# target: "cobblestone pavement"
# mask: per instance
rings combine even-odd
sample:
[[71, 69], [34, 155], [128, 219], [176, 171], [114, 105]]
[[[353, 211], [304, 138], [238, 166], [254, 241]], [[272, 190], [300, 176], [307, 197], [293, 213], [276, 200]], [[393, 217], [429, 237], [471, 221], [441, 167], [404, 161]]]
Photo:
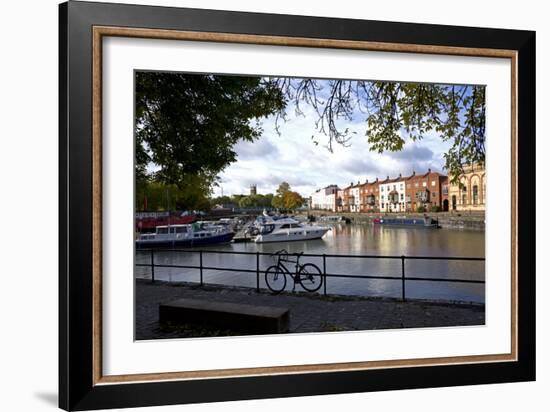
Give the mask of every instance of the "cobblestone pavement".
[[158, 319], [158, 307], [160, 303], [165, 303], [181, 298], [189, 298], [267, 306], [283, 307], [290, 309], [290, 331], [293, 333], [407, 328], [478, 325], [485, 325], [485, 306], [477, 304], [459, 304], [419, 301], [403, 301], [386, 299], [336, 297], [301, 293], [288, 293], [273, 295], [268, 291], [257, 292], [253, 289], [207, 285], [201, 287], [195, 284], [173, 284], [158, 282], [154, 284], [144, 280], [136, 280], [136, 339], [174, 338], [180, 336], [181, 332], [168, 328], [161, 328]]

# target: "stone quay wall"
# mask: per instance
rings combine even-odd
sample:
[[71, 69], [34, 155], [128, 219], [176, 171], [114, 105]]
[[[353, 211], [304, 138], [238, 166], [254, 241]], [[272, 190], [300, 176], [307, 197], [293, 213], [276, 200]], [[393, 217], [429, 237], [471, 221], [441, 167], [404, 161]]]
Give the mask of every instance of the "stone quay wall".
[[[426, 213], [428, 216], [438, 220], [439, 224], [442, 228], [485, 231], [485, 213], [481, 212], [438, 212], [436, 213]], [[372, 224], [374, 219], [379, 217], [394, 218], [413, 218], [422, 219], [425, 213], [359, 213], [320, 211], [309, 211], [303, 215], [313, 216], [317, 219], [323, 216], [341, 216], [351, 223], [364, 224]]]

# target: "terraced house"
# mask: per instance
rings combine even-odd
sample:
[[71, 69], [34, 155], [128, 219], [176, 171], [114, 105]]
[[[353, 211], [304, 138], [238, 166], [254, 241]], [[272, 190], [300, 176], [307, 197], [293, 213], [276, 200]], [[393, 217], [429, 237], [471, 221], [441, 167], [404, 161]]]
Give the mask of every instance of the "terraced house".
[[447, 176], [440, 174], [429, 169], [425, 174], [417, 175], [413, 170], [413, 174], [406, 179], [406, 194], [408, 210], [413, 212], [446, 211], [449, 209], [447, 194]]
[[377, 177], [374, 181], [370, 182], [368, 180], [364, 183], [360, 185], [360, 212], [379, 212], [379, 182]]

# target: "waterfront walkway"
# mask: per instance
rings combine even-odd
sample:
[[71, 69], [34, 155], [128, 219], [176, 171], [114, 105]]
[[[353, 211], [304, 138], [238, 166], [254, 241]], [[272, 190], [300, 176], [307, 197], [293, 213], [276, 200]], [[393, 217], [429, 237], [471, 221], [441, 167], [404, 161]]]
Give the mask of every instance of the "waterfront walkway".
[[482, 325], [486, 322], [484, 305], [457, 304], [409, 300], [405, 302], [391, 299], [357, 298], [334, 296], [325, 297], [303, 293], [285, 293], [273, 296], [269, 291], [256, 292], [256, 289], [208, 285], [201, 287], [195, 284], [155, 282], [154, 284], [147, 280], [136, 280], [136, 339], [150, 339], [188, 337], [190, 332], [180, 328], [161, 325], [158, 319], [158, 305], [182, 298], [189, 298], [210, 301], [241, 303], [254, 305], [282, 307], [290, 309], [290, 331], [295, 333], [386, 329], [453, 326]]

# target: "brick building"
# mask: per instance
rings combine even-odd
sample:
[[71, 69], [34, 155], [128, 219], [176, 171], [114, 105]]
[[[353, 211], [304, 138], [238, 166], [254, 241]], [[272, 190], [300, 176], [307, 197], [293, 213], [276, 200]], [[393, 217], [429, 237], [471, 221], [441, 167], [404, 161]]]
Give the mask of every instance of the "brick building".
[[415, 172], [406, 179], [406, 192], [407, 210], [412, 212], [440, 210], [448, 210], [448, 202], [444, 202], [446, 195], [443, 194], [443, 187], [447, 185], [447, 176], [432, 171], [429, 168], [427, 173], [418, 175]]
[[375, 181], [369, 182], [368, 180], [364, 183], [360, 185], [360, 212], [379, 212], [379, 182], [377, 177]]

